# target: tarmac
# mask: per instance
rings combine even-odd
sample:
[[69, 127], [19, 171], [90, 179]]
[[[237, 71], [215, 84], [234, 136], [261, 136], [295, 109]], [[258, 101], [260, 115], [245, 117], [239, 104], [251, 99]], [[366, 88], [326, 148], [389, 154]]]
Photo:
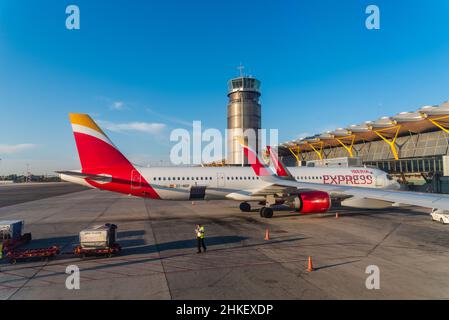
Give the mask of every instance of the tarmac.
[[[95, 190], [76, 190], [71, 184], [60, 184], [55, 187], [16, 185], [13, 192], [1, 196], [1, 201], [0, 219], [25, 219], [25, 232], [32, 232], [33, 240], [27, 247], [46, 247], [59, 244], [63, 254], [49, 260], [22, 261], [12, 266], [5, 258], [0, 263], [0, 299], [263, 299], [449, 299], [449, 226], [431, 221], [428, 210], [417, 208], [393, 208], [386, 210], [368, 210], [336, 208], [325, 214], [301, 216], [286, 207], [279, 207], [272, 219], [261, 218], [256, 209], [249, 213], [240, 212], [236, 201], [211, 201], [185, 202], [149, 200]], [[78, 240], [78, 232], [85, 227], [108, 222], [118, 224], [118, 241], [123, 247], [121, 254], [110, 258], [79, 258], [71, 253]], [[80, 271], [80, 290], [66, 289], [66, 267], [76, 265]], [[198, 223], [205, 225], [207, 253], [197, 254], [194, 227]], [[367, 290], [367, 266], [376, 265], [380, 272], [380, 290]], [[313, 258], [314, 272], [307, 272], [308, 256]], [[264, 240], [267, 228], [270, 233], [270, 240]]]
[[89, 188], [83, 186], [69, 183], [23, 183], [21, 184], [16, 184], [0, 185], [0, 207], [9, 206], [16, 204], [45, 198], [88, 189]]

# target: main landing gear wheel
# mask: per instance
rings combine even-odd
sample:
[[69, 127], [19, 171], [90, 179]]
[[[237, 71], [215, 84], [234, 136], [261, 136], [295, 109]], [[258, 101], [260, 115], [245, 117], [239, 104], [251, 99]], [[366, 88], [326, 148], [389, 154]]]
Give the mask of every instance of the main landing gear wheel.
[[269, 207], [262, 207], [260, 210], [260, 216], [264, 218], [272, 218], [273, 214], [273, 209]]
[[243, 212], [250, 212], [251, 208], [251, 205], [250, 204], [246, 202], [242, 202], [240, 205], [240, 210]]

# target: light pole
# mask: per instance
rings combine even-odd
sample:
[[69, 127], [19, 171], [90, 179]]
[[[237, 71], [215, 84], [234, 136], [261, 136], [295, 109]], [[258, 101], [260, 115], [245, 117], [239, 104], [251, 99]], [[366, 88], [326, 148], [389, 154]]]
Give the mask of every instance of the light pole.
[[29, 168], [30, 166], [28, 162], [26, 165], [27, 166], [26, 181], [26, 182], [30, 182], [30, 170]]

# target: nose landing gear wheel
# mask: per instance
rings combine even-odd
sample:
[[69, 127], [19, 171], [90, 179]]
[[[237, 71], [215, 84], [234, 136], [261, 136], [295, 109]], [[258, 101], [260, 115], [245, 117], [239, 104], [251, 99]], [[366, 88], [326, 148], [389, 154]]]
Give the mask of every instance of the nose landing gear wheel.
[[240, 205], [240, 210], [243, 212], [250, 212], [251, 208], [251, 205], [250, 204], [246, 202], [242, 202]]
[[264, 218], [272, 218], [273, 214], [273, 209], [269, 207], [262, 207], [260, 210], [260, 216]]

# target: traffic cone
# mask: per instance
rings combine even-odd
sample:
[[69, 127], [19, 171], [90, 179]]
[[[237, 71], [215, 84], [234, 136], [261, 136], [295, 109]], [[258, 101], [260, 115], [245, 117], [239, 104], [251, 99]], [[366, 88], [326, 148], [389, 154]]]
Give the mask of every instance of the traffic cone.
[[335, 217], [337, 220], [339, 217], [339, 215], [337, 211]]
[[308, 259], [308, 272], [312, 272], [314, 270], [311, 256], [309, 256]]
[[269, 239], [270, 241], [270, 237], [269, 230], [267, 227], [264, 240], [268, 241]]

